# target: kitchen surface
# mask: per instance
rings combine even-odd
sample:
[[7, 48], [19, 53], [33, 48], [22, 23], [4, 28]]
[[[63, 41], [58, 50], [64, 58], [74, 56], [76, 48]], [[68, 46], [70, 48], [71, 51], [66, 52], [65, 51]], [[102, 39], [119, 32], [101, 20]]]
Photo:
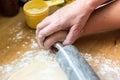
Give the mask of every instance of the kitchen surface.
[[[31, 29], [31, 28], [27, 26], [24, 14], [22, 8], [21, 8], [19, 12], [16, 16], [12, 17], [6, 17], [0, 16], [0, 58], [0, 80], [7, 80], [11, 75], [13, 73], [27, 65], [33, 61], [39, 60], [38, 57], [42, 59], [44, 58], [48, 60], [53, 60], [55, 56], [55, 53], [54, 53], [49, 50], [45, 50], [39, 47], [35, 36], [35, 29]], [[84, 57], [92, 67], [102, 80], [119, 80], [120, 78], [120, 30], [115, 30], [117, 31], [112, 31], [105, 33], [98, 34], [89, 36], [83, 37], [76, 41], [74, 45], [77, 47]]]

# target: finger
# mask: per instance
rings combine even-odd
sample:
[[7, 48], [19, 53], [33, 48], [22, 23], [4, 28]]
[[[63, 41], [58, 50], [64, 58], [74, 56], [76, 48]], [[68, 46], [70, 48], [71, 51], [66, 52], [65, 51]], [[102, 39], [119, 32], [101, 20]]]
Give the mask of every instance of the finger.
[[37, 25], [36, 34], [37, 37], [38, 35], [40, 30], [47, 26], [48, 26], [49, 22], [50, 23], [48, 18], [45, 18], [44, 20]]
[[[40, 35], [48, 36], [62, 29], [63, 26], [58, 24], [53, 23], [49, 25], [41, 30], [39, 34]], [[62, 27], [61, 28], [61, 26], [62, 26]]]
[[38, 36], [37, 40], [40, 47], [43, 48], [44, 46], [43, 47], [43, 43], [44, 37], [42, 41], [41, 42], [41, 38]]
[[64, 41], [64, 39], [65, 39], [67, 35], [67, 31], [61, 31], [57, 32], [52, 35], [45, 40], [44, 45], [45, 48], [48, 49], [57, 42], [60, 41]]
[[51, 24], [49, 25], [43, 29], [39, 31], [38, 37], [40, 42], [43, 42], [46, 37], [60, 30], [59, 26], [55, 26], [54, 24]]
[[77, 26], [73, 26], [70, 30], [66, 38], [63, 43], [63, 45], [69, 45], [74, 43], [75, 41], [79, 36], [80, 31]]

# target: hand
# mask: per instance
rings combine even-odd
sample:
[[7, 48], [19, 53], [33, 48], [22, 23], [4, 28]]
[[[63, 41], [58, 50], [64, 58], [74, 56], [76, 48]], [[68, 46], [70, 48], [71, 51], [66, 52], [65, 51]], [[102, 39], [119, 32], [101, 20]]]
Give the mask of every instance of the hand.
[[67, 31], [59, 31], [53, 34], [52, 35], [52, 36], [47, 37], [45, 40], [43, 46], [44, 44], [45, 49], [48, 49], [57, 42], [60, 41], [58, 42], [63, 42], [67, 35]]
[[[46, 42], [46, 38], [51, 36], [55, 34], [56, 33], [57, 33], [62, 30], [67, 30], [69, 31], [63, 43], [65, 45], [71, 44], [75, 42], [74, 41], [80, 37], [80, 33], [82, 30], [84, 26], [90, 15], [94, 9], [93, 7], [89, 6], [86, 0], [80, 0], [82, 2], [79, 2], [79, 0], [78, 1], [76, 1], [72, 3], [71, 4], [64, 7], [58, 10], [54, 13], [46, 18], [40, 23], [37, 26], [36, 34], [38, 39], [38, 41], [40, 44], [45, 42], [45, 46], [47, 46]], [[56, 42], [56, 40], [54, 41], [53, 39], [53, 42]]]

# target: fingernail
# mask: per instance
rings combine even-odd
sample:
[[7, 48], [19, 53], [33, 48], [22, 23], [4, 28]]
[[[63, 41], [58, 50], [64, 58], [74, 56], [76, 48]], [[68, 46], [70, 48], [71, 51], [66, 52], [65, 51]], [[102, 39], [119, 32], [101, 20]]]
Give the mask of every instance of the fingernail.
[[64, 40], [63, 45], [69, 45], [73, 44], [73, 41], [65, 41]]
[[64, 40], [63, 45], [67, 45], [69, 44], [65, 41]]

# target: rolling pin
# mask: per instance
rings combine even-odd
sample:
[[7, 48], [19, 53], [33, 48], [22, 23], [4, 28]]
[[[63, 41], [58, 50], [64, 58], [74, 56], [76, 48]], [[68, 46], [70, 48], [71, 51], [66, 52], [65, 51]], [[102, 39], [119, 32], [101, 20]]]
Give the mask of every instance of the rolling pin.
[[88, 63], [83, 57], [79, 51], [78, 52], [77, 48], [72, 45], [63, 46], [61, 43], [57, 43], [53, 46], [55, 47], [59, 50], [58, 51], [56, 55], [56, 59], [62, 69], [66, 74], [69, 80], [100, 80], [100, 79], [95, 72]]

